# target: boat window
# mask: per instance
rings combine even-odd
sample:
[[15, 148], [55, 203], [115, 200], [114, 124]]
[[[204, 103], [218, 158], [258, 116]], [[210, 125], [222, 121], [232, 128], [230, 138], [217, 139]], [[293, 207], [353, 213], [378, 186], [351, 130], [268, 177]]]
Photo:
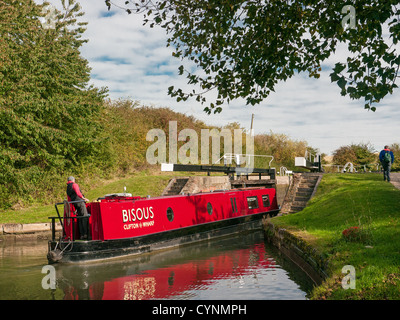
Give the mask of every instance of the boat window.
[[250, 209], [254, 209], [259, 207], [258, 204], [257, 197], [255, 196], [251, 196], [253, 197], [247, 197], [248, 208]]
[[265, 207], [269, 207], [270, 206], [270, 202], [269, 195], [262, 195], [263, 206]]
[[232, 210], [234, 213], [237, 212], [236, 199], [237, 198], [230, 198], [231, 202]]
[[167, 216], [168, 220], [172, 222], [174, 218], [174, 214], [172, 208], [168, 207], [167, 212]]
[[212, 215], [213, 210], [212, 206], [210, 202], [208, 202], [207, 205], [207, 210], [210, 216], [211, 215]]

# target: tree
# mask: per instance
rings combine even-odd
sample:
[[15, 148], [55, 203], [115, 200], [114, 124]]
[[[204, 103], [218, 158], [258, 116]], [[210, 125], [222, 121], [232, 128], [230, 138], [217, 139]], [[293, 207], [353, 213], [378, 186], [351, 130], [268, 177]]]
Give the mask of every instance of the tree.
[[390, 145], [390, 148], [394, 155], [394, 159], [395, 159], [393, 164], [392, 165], [392, 171], [399, 171], [400, 169], [400, 160], [399, 162], [400, 156], [400, 144], [398, 143], [394, 143]]
[[333, 163], [339, 165], [344, 165], [348, 162], [350, 162], [354, 164], [356, 162], [357, 158], [354, 151], [351, 147], [352, 146], [342, 146], [333, 152]]
[[[268, 134], [259, 134], [254, 136], [255, 154], [260, 155], [272, 155], [274, 158], [274, 164], [280, 166], [284, 166], [290, 169], [294, 169], [294, 158], [300, 156], [304, 156], [307, 150], [308, 151], [316, 155], [317, 151], [310, 147], [306, 141], [299, 141], [291, 139], [290, 137], [284, 134], [274, 133], [272, 131]], [[255, 158], [256, 167], [267, 167], [270, 160], [269, 158], [263, 158], [259, 159]]]
[[39, 20], [43, 15], [43, 7], [30, 0], [19, 1], [13, 0], [1, 0], [0, 5], [0, 30], [2, 62], [0, 66], [0, 141], [2, 148], [2, 156], [12, 160], [15, 167], [20, 168], [32, 165], [39, 165], [43, 167], [61, 165], [75, 165], [94, 151], [94, 142], [98, 129], [93, 119], [101, 108], [103, 92], [87, 85], [90, 78], [90, 69], [86, 60], [80, 56], [79, 48], [86, 40], [79, 39], [84, 30], [84, 24], [80, 23], [74, 28], [77, 18], [81, 15], [79, 5], [72, 0], [67, 4], [63, 1], [65, 12], [55, 12], [55, 28], [46, 28]]
[[[377, 103], [396, 88], [400, 59], [396, 46], [400, 38], [400, 11], [397, 7], [400, 1], [386, 1], [366, 0], [352, 1], [353, 5], [345, 5], [339, 1], [311, 0], [262, 1], [240, 0], [221, 0], [199, 1], [165, 0], [154, 1], [148, 0], [132, 1], [105, 0], [109, 11], [113, 4], [129, 13], [144, 13], [144, 24], [163, 27], [169, 36], [167, 46], [174, 46], [173, 56], [195, 62], [198, 72], [186, 71], [183, 65], [179, 67], [179, 73], [186, 76], [189, 82], [195, 89], [191, 92], [183, 92], [180, 88], [168, 87], [168, 93], [179, 101], [194, 97], [202, 103], [206, 103], [205, 93], [211, 90], [216, 90], [217, 98], [204, 108], [206, 112], [221, 112], [223, 103], [244, 97], [249, 105], [258, 104], [270, 94], [278, 82], [287, 80], [297, 73], [306, 72], [313, 78], [320, 78], [321, 63], [333, 54], [340, 43], [346, 44], [349, 52], [346, 61], [338, 61], [331, 74], [331, 81], [336, 82], [342, 95], [347, 95], [352, 99], [365, 99], [365, 109], [375, 111]], [[389, 38], [384, 37], [386, 25], [389, 33]]]
[[360, 143], [356, 145], [351, 145], [355, 153], [357, 160], [357, 164], [361, 165], [365, 165], [372, 164], [377, 162], [377, 156], [376, 156], [374, 147], [371, 144], [367, 143]]
[[367, 165], [371, 164], [376, 163], [376, 156], [374, 153], [374, 148], [368, 143], [360, 143], [358, 144], [352, 144], [347, 146], [343, 146], [334, 151], [333, 156], [333, 162], [338, 165], [345, 165], [348, 161], [356, 165]]
[[[81, 39], [85, 24], [77, 21], [82, 14], [76, 0], [62, 1], [63, 11], [54, 10], [49, 18], [44, 5], [38, 5], [32, 0], [0, 0], [0, 164], [1, 168], [0, 179], [7, 192], [16, 194], [26, 192], [26, 176], [34, 173], [36, 178], [48, 170], [55, 169], [59, 172], [79, 165], [88, 158], [94, 158], [101, 147], [99, 137], [102, 128], [97, 122], [103, 103], [105, 91], [87, 86], [90, 79], [90, 69], [87, 62], [80, 54], [79, 49], [86, 40]], [[28, 178], [31, 183], [41, 181]], [[46, 22], [44, 15], [52, 20]]]

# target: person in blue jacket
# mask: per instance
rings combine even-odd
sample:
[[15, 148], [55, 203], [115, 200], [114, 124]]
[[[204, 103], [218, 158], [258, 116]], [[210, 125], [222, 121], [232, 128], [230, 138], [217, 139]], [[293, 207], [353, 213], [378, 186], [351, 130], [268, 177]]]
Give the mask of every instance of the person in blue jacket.
[[390, 182], [390, 175], [391, 167], [394, 161], [394, 155], [392, 151], [390, 150], [389, 146], [385, 146], [383, 150], [381, 151], [379, 155], [379, 159], [383, 167], [384, 181], [386, 181], [386, 180]]

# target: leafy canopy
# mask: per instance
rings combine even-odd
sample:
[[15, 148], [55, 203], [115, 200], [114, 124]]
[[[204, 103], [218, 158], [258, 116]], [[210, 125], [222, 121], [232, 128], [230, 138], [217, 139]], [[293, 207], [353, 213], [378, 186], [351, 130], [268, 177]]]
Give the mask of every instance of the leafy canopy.
[[61, 172], [78, 166], [89, 159], [95, 159], [102, 147], [100, 137], [101, 129], [98, 118], [103, 105], [105, 90], [99, 90], [88, 85], [90, 78], [90, 69], [87, 62], [80, 54], [79, 48], [87, 41], [81, 38], [86, 25], [78, 20], [83, 14], [78, 3], [74, 0], [62, 0], [63, 11], [54, 10], [50, 12], [44, 9], [45, 5], [38, 5], [32, 0], [0, 0], [0, 168], [0, 207], [7, 205], [11, 196], [19, 197], [26, 193], [30, 194], [28, 183], [40, 184], [44, 173], [54, 170]]
[[68, 166], [76, 164], [93, 152], [95, 136], [98, 129], [93, 121], [93, 116], [99, 113], [102, 103], [103, 92], [88, 86], [90, 78], [90, 69], [86, 60], [81, 57], [79, 49], [86, 40], [81, 39], [85, 23], [77, 23], [78, 17], [82, 15], [79, 5], [72, 0], [63, 2], [64, 12], [54, 11], [54, 27], [48, 27], [43, 21], [46, 11], [32, 0], [0, 0], [0, 43], [1, 47], [0, 82], [0, 142], [2, 147], [0, 160], [16, 168], [21, 168], [38, 165], [44, 168], [48, 166]]
[[345, 165], [346, 163], [350, 162], [356, 165], [371, 165], [377, 162], [377, 158], [374, 147], [368, 143], [360, 143], [358, 144], [353, 144], [345, 146], [342, 146], [334, 151], [333, 156], [333, 162], [338, 165]]
[[[365, 109], [376, 111], [375, 105], [395, 89], [400, 63], [397, 45], [400, 37], [399, 1], [394, 0], [388, 1], [364, 0], [352, 1], [350, 6], [341, 1], [311, 0], [215, 0], [201, 1], [179, 0], [165, 0], [153, 1], [149, 0], [131, 1], [105, 0], [108, 10], [114, 5], [130, 13], [144, 13], [144, 24], [163, 27], [169, 36], [167, 45], [174, 47], [173, 57], [194, 62], [197, 67], [196, 71], [185, 70], [183, 65], [179, 67], [179, 74], [185, 74], [189, 82], [195, 89], [191, 92], [184, 92], [180, 88], [168, 87], [168, 94], [180, 101], [184, 101], [193, 96], [201, 103], [206, 103], [205, 112], [222, 112], [222, 103], [245, 97], [247, 104], [254, 105], [260, 103], [273, 91], [277, 83], [289, 79], [296, 73], [307, 72], [310, 77], [320, 78], [321, 63], [332, 55], [340, 43], [347, 45], [348, 55], [346, 61], [337, 62], [331, 74], [331, 81], [337, 83], [343, 96], [347, 95], [352, 99], [365, 99]], [[211, 103], [206, 102], [205, 93], [215, 89], [218, 97]]]

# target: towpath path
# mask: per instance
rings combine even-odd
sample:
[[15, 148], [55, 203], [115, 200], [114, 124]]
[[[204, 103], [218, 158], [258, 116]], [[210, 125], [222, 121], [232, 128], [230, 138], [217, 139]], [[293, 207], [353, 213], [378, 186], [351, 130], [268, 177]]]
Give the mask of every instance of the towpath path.
[[391, 172], [390, 175], [391, 179], [391, 183], [397, 188], [400, 189], [400, 172]]

